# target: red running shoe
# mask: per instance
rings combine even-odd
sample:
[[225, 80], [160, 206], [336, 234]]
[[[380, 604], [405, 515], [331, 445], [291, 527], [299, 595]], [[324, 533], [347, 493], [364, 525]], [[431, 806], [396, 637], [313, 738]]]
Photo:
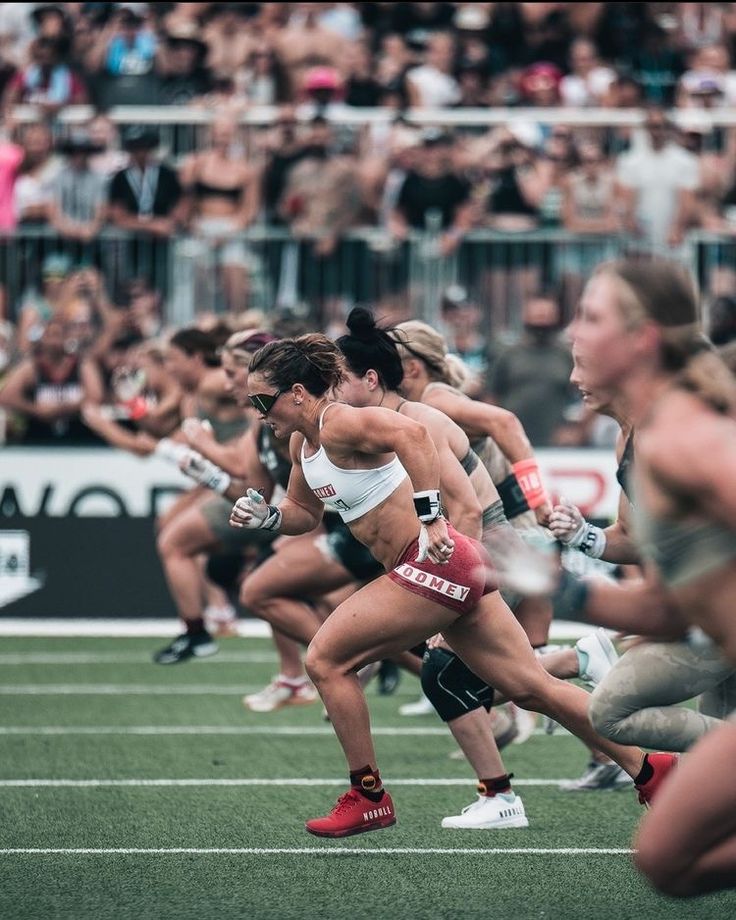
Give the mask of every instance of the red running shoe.
[[390, 796], [386, 791], [379, 802], [374, 802], [363, 795], [356, 788], [352, 788], [339, 797], [335, 806], [328, 816], [309, 820], [305, 826], [307, 831], [317, 836], [335, 838], [344, 837], [389, 827], [397, 823], [393, 803]]
[[649, 753], [646, 758], [654, 771], [652, 777], [645, 783], [635, 785], [639, 795], [639, 803], [648, 807], [652, 802], [656, 793], [664, 780], [670, 772], [677, 764], [679, 758], [677, 754], [667, 753]]

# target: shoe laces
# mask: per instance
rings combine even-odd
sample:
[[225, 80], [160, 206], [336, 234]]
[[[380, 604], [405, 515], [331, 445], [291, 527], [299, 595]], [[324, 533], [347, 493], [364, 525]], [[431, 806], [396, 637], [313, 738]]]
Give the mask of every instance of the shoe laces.
[[356, 790], [350, 789], [339, 797], [332, 811], [332, 815], [336, 816], [344, 813], [352, 809], [355, 803], [358, 799], [359, 794]]

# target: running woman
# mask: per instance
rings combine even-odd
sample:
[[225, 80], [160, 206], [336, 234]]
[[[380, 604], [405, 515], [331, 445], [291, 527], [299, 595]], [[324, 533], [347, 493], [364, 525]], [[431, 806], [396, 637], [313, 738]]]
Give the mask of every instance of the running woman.
[[[718, 726], [736, 705], [734, 667], [715, 644], [702, 635], [697, 642], [691, 639], [669, 642], [640, 640], [624, 654], [595, 689], [591, 698], [590, 714], [593, 725], [603, 736], [616, 741], [660, 750], [681, 752], [688, 749], [708, 731]], [[594, 411], [614, 418], [622, 428], [617, 445], [618, 468], [616, 476], [621, 488], [617, 520], [610, 526], [602, 529], [588, 523], [576, 507], [566, 502], [554, 507], [549, 528], [560, 542], [591, 557], [619, 564], [640, 565], [642, 558], [631, 531], [631, 509], [634, 497], [632, 483], [634, 456], [634, 433], [620, 394], [588, 384], [583, 360], [576, 354], [571, 381], [580, 388], [585, 404]], [[699, 697], [698, 710], [675, 705]]]
[[[736, 580], [736, 381], [702, 336], [696, 293], [680, 267], [664, 262], [621, 262], [602, 264], [585, 288], [580, 318], [575, 327], [576, 347], [584, 358], [591, 385], [613, 388], [624, 400], [636, 431], [635, 528], [639, 548], [665, 586], [669, 607], [641, 616], [642, 623], [655, 618], [655, 626], [691, 622], [702, 629], [736, 665], [736, 622], [733, 615]], [[662, 785], [655, 802], [639, 828], [635, 863], [661, 892], [682, 897], [730, 887], [736, 883], [736, 726], [731, 720], [699, 741]]]
[[[532, 448], [519, 420], [508, 410], [469, 398], [460, 389], [465, 377], [462, 362], [448, 354], [447, 344], [442, 335], [424, 322], [413, 320], [398, 325], [393, 333], [403, 360], [404, 374], [402, 393], [411, 399], [421, 400], [444, 412], [464, 430], [501, 496], [506, 517], [524, 540], [537, 547], [548, 543], [548, 536], [539, 525], [548, 521], [551, 507]], [[545, 668], [556, 676], [567, 678], [580, 677], [594, 687], [609, 669], [616, 656], [613, 646], [602, 632], [580, 639], [573, 649], [553, 652], [545, 661]], [[526, 632], [532, 646], [540, 654], [547, 646], [553, 607], [542, 597], [527, 597], [503, 589], [502, 594]], [[590, 763], [581, 777], [564, 786], [567, 791], [620, 788], [630, 784], [630, 777], [601, 752], [592, 750], [590, 754]], [[495, 560], [503, 560], [506, 547], [498, 547], [491, 553]]]
[[528, 709], [543, 711], [584, 739], [606, 751], [634, 777], [640, 772], [643, 752], [606, 742], [595, 734], [587, 719], [587, 693], [548, 675], [537, 662], [523, 630], [487, 577], [489, 561], [481, 544], [459, 534], [444, 520], [439, 490], [439, 457], [425, 426], [383, 407], [355, 408], [336, 403], [329, 395], [344, 382], [340, 351], [324, 336], [315, 334], [265, 345], [251, 360], [249, 379], [249, 400], [280, 439], [291, 435], [292, 469], [286, 497], [277, 507], [252, 490], [234, 504], [232, 525], [290, 534], [308, 532], [320, 522], [325, 507], [340, 513], [356, 538], [367, 546], [387, 572], [354, 594], [334, 611], [311, 642], [306, 657], [307, 670], [320, 693], [347, 760], [351, 786], [327, 816], [307, 821], [306, 830], [319, 836], [340, 837], [387, 827], [396, 822], [393, 801], [382, 785], [372, 742], [367, 704], [355, 672], [363, 665], [404, 651], [440, 631], [476, 675]]

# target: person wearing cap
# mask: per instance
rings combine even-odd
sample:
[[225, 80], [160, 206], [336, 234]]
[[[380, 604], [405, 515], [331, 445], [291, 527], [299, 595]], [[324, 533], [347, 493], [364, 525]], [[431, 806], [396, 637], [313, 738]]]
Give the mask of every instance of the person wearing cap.
[[62, 307], [65, 290], [65, 282], [71, 271], [71, 260], [67, 254], [53, 252], [45, 256], [41, 264], [40, 289], [34, 286], [25, 291], [22, 297], [18, 325], [17, 347], [22, 354], [28, 353], [34, 341], [37, 341], [45, 325]]
[[189, 24], [183, 23], [170, 27], [166, 34], [157, 65], [156, 70], [160, 79], [159, 96], [159, 104], [187, 104], [194, 98], [202, 95], [211, 89], [212, 81], [210, 70], [204, 65], [208, 50], [207, 45], [200, 37], [198, 26], [193, 22]]
[[155, 65], [161, 54], [158, 40], [154, 32], [147, 26], [144, 18], [135, 10], [121, 6], [111, 16], [103, 29], [99, 30], [84, 59], [85, 70], [90, 74], [99, 75], [96, 88], [98, 97], [108, 107], [114, 105], [145, 105], [157, 100], [158, 78], [154, 71]]
[[62, 238], [87, 245], [95, 239], [105, 220], [107, 183], [105, 178], [90, 168], [90, 155], [100, 152], [101, 148], [93, 142], [86, 131], [76, 129], [64, 140], [57, 145], [57, 150], [67, 156], [67, 168], [60, 172], [53, 183], [53, 196], [49, 211], [49, 220], [52, 226]]
[[116, 174], [111, 181], [109, 193], [110, 217], [113, 223], [122, 229], [153, 236], [165, 238], [171, 235], [182, 218], [184, 205], [182, 189], [176, 172], [168, 166], [154, 159], [152, 154], [158, 146], [158, 133], [153, 129], [143, 126], [133, 126], [124, 133], [123, 146], [130, 156], [130, 165]]

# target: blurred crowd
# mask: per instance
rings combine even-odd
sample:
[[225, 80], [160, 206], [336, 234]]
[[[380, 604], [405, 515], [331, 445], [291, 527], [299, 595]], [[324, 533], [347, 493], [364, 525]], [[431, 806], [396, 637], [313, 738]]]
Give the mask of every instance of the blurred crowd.
[[[726, 3], [0, 3], [0, 369], [8, 440], [92, 439], [78, 412], [84, 401], [115, 406], [114, 376], [144, 349], [147, 362], [165, 359], [155, 343], [173, 325], [171, 277], [185, 279], [199, 321], [237, 330], [256, 306], [273, 312], [259, 322], [303, 321], [338, 334], [349, 305], [370, 301], [380, 315], [399, 320], [411, 315], [410, 264], [418, 251], [422, 266], [439, 264], [440, 319], [448, 344], [474, 370], [473, 392], [515, 410], [537, 445], [591, 443], [608, 436], [581, 421], [569, 385], [570, 356], [559, 335], [594, 264], [631, 248], [683, 256], [691, 230], [716, 233], [720, 242], [698, 269], [713, 323], [729, 339], [736, 323], [736, 131], [711, 125], [710, 113], [736, 103], [736, 4]], [[111, 106], [153, 104], [204, 107], [213, 113], [185, 149], [167, 143], [165, 131], [150, 125], [118, 124], [106, 113]], [[499, 126], [417, 126], [410, 109], [524, 107], [526, 112]], [[556, 106], [643, 110], [642, 127], [570, 126], [528, 112]], [[515, 233], [567, 230], [577, 243], [517, 245]], [[348, 128], [341, 114], [374, 106], [390, 113], [387, 120]], [[85, 123], [66, 124], [57, 114], [75, 103], [91, 103], [95, 114]], [[243, 126], [242, 114], [258, 105], [276, 106], [274, 120]], [[247, 230], [278, 228], [283, 241], [267, 250]], [[409, 251], [418, 231], [431, 234], [432, 248]], [[370, 229], [370, 240], [356, 243], [347, 231]], [[18, 117], [19, 104], [33, 105], [34, 118]]]
[[5, 103], [32, 102], [50, 111], [85, 100], [99, 106], [214, 101], [239, 105], [315, 101], [357, 106], [620, 105], [640, 93], [643, 101], [667, 105], [707, 94], [712, 105], [731, 104], [736, 88], [731, 70], [736, 17], [732, 3], [403, 3], [8, 3], [0, 5], [0, 75]]

